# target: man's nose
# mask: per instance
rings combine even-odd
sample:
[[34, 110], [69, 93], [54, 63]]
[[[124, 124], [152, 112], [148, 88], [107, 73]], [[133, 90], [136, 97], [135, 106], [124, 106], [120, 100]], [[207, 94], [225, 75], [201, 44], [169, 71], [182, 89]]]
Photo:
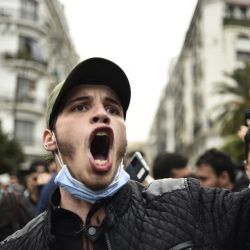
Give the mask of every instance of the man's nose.
[[94, 112], [94, 113], [91, 118], [91, 122], [94, 123], [103, 123], [108, 124], [110, 123], [110, 119], [107, 112], [104, 107], [97, 107]]

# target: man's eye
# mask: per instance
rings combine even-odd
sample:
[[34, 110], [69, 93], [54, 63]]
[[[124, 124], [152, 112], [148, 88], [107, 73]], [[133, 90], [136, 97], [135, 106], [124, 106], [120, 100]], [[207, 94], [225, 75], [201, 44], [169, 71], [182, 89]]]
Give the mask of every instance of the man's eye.
[[107, 112], [111, 114], [119, 115], [120, 113], [118, 109], [118, 108], [111, 106], [107, 106], [106, 109]]
[[75, 105], [72, 109], [72, 111], [79, 112], [86, 111], [88, 107], [87, 106], [86, 104], [77, 104], [79, 105]]

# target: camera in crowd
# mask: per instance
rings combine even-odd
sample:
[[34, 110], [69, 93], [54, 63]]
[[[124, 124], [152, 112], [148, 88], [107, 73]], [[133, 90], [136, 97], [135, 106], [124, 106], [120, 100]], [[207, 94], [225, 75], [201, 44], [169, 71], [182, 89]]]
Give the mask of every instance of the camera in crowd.
[[125, 169], [126, 171], [130, 176], [131, 180], [137, 181], [146, 185], [150, 183], [153, 179], [150, 175], [150, 173], [149, 175], [150, 169], [140, 152], [135, 152], [130, 161], [128, 165]]

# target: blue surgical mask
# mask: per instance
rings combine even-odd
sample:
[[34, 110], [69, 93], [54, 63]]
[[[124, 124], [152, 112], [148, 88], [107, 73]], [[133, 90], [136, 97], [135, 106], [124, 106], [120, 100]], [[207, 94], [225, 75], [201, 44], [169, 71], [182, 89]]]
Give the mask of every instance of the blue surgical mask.
[[113, 196], [119, 189], [127, 183], [130, 179], [129, 175], [127, 174], [122, 165], [120, 165], [117, 171], [117, 173], [112, 182], [104, 189], [98, 191], [94, 191], [88, 188], [82, 183], [72, 177], [69, 171], [67, 166], [64, 164], [61, 169], [58, 173], [55, 179], [56, 184], [64, 189], [74, 197], [77, 199], [81, 199], [87, 201], [91, 203], [95, 203], [97, 200]]

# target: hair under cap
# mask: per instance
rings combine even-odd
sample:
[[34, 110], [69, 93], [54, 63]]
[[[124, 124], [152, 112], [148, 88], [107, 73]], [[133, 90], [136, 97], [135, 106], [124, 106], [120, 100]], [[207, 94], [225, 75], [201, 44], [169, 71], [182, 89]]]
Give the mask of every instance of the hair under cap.
[[129, 81], [126, 75], [122, 69], [118, 65], [111, 61], [103, 58], [93, 57], [95, 58], [90, 58], [81, 62], [75, 66], [66, 78], [64, 82], [57, 84], [51, 93], [48, 98], [47, 106], [45, 115], [46, 123], [47, 128], [53, 129], [53, 124], [69, 92], [74, 86], [82, 84], [103, 85], [110, 87], [114, 91], [118, 97], [122, 106], [124, 114], [124, 118], [126, 118], [126, 114], [130, 101], [131, 93]]

